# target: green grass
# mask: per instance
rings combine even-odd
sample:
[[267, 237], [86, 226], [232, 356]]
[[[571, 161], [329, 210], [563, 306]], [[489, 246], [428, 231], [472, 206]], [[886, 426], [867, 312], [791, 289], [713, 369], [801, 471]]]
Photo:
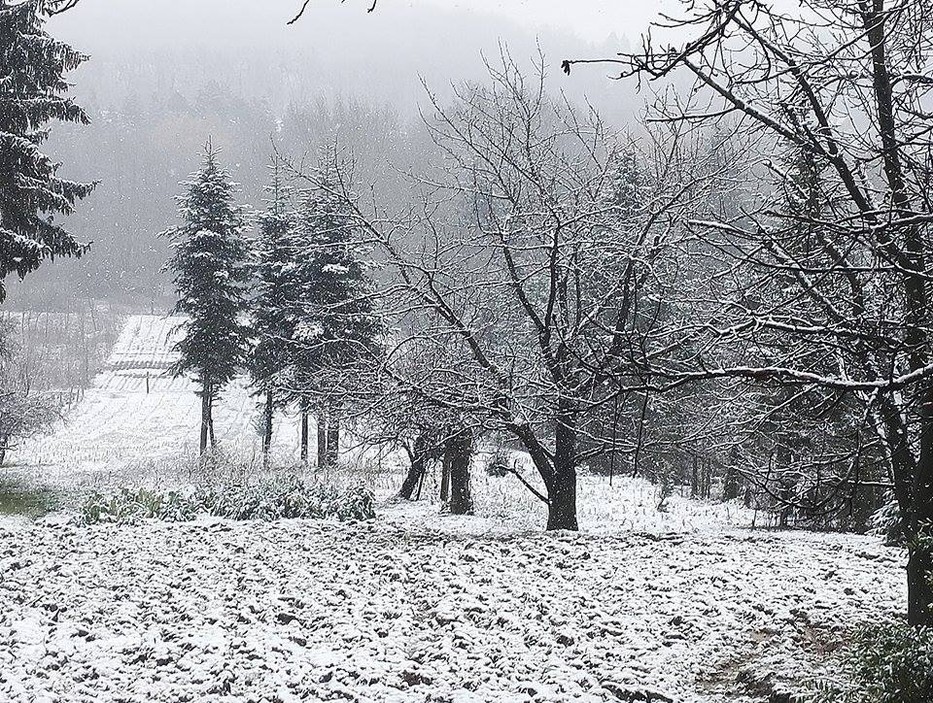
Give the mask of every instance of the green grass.
[[0, 477], [0, 516], [19, 516], [33, 518], [40, 517], [56, 509], [59, 504], [59, 497], [53, 490], [42, 488], [9, 478]]

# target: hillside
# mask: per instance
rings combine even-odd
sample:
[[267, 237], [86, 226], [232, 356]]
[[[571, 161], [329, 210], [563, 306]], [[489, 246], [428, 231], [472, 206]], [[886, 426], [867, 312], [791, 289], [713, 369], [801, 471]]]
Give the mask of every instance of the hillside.
[[[177, 318], [148, 315], [135, 315], [128, 318], [101, 373], [97, 375], [81, 401], [67, 416], [51, 437], [41, 437], [24, 445], [12, 458], [20, 472], [40, 474], [44, 481], [57, 481], [102, 471], [117, 472], [146, 463], [190, 458], [196, 453], [200, 405], [193, 382], [185, 378], [172, 378], [168, 371], [175, 357], [171, 350]], [[252, 456], [259, 452], [260, 440], [253, 426], [257, 406], [245, 379], [238, 379], [224, 393], [215, 410], [215, 425], [218, 442], [226, 451], [242, 456]], [[285, 418], [278, 426], [274, 439], [275, 453], [284, 459], [297, 453], [297, 424]]]

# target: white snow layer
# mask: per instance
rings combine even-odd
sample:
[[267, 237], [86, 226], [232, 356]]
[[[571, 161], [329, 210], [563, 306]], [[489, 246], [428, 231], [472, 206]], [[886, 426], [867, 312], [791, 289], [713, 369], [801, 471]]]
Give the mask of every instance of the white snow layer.
[[57, 520], [0, 524], [0, 701], [95, 702], [193, 701], [290, 703], [294, 701], [614, 701], [634, 692], [686, 703], [754, 700], [736, 694], [735, 678], [744, 669], [800, 680], [817, 670], [850, 627], [904, 608], [902, 554], [862, 537], [755, 532], [588, 535], [531, 533], [471, 535], [437, 516], [434, 529], [419, 528], [402, 505], [377, 522], [352, 525], [299, 521], [272, 523], [203, 522], [84, 527]]
[[[746, 530], [755, 515], [735, 505], [692, 501], [673, 495], [667, 512], [657, 511], [657, 488], [629, 479], [611, 488], [605, 479], [582, 475], [579, 486], [581, 534], [545, 534], [543, 506], [512, 477], [494, 478], [475, 472], [476, 517], [441, 516], [436, 503], [385, 503], [376, 522], [355, 525], [294, 521], [273, 524], [221, 522], [86, 527], [55, 517], [35, 522], [0, 519], [0, 703], [138, 703], [148, 702], [285, 703], [323, 700], [448, 702], [669, 700], [686, 703], [757, 700], [735, 680], [804, 681], [818, 674], [851, 628], [905, 609], [903, 553], [865, 537]], [[104, 371], [61, 429], [16, 453], [19, 470], [37, 473], [46, 482], [69, 484], [80, 474], [146, 479], [140, 461], [176, 458], [192, 451], [199, 407], [190, 381], [168, 379], [171, 318], [131, 317]], [[224, 395], [215, 418], [221, 443], [240, 454], [256, 450], [258, 438], [250, 426], [255, 406], [242, 382]], [[294, 424], [283, 423], [276, 440], [284, 457], [297, 445]], [[369, 477], [382, 496], [398, 488], [396, 474]], [[431, 476], [424, 494], [437, 495], [437, 476]]]

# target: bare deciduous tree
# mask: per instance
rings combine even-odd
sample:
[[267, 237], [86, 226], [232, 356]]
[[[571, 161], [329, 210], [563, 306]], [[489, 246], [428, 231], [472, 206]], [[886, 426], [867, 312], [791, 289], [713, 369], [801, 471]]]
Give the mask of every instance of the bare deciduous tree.
[[[677, 266], [668, 257], [676, 252], [676, 239], [685, 234], [675, 215], [690, 210], [695, 199], [706, 196], [704, 178], [695, 177], [696, 143], [683, 140], [679, 128], [665, 128], [648, 140], [645, 200], [633, 201], [624, 177], [635, 146], [610, 131], [593, 110], [580, 111], [546, 93], [543, 62], [529, 81], [507, 55], [498, 67], [489, 66], [491, 84], [463, 86], [451, 108], [433, 102], [434, 114], [425, 121], [445, 159], [441, 171], [420, 176], [422, 205], [399, 219], [352, 201], [361, 227], [368, 233], [392, 279], [384, 298], [400, 325], [384, 369], [398, 386], [438, 406], [469, 418], [474, 426], [507, 431], [520, 441], [533, 463], [544, 489], [530, 487], [548, 506], [548, 529], [577, 529], [576, 486], [583, 415], [614, 397], [617, 376], [637, 377], [646, 357], [663, 351], [668, 337], [653, 337], [662, 315], [662, 287], [674, 284]], [[414, 347], [436, 362], [412, 375], [394, 365], [395, 358], [407, 358]]]

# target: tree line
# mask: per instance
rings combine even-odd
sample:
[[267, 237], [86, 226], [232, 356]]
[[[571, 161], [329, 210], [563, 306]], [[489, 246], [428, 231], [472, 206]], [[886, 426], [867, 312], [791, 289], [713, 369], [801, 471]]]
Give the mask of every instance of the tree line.
[[310, 412], [316, 413], [318, 433], [318, 465], [336, 465], [340, 438], [340, 417], [320, 389], [334, 376], [378, 359], [382, 325], [373, 308], [372, 283], [365, 274], [350, 218], [323, 185], [294, 194], [283, 181], [278, 163], [273, 166], [267, 209], [256, 217], [257, 237], [247, 238], [247, 214], [235, 200], [236, 187], [218, 161], [218, 153], [209, 141], [201, 168], [185, 183], [186, 191], [178, 200], [181, 224], [161, 233], [171, 241], [173, 252], [167, 266], [173, 273], [179, 299], [173, 311], [185, 317], [178, 327], [182, 334], [174, 349], [180, 355], [171, 373], [194, 378], [201, 400], [200, 453], [214, 447], [213, 407], [222, 390], [245, 368], [264, 404], [262, 431], [264, 455], [268, 464], [275, 410], [295, 406], [301, 415], [301, 461], [308, 462]]

